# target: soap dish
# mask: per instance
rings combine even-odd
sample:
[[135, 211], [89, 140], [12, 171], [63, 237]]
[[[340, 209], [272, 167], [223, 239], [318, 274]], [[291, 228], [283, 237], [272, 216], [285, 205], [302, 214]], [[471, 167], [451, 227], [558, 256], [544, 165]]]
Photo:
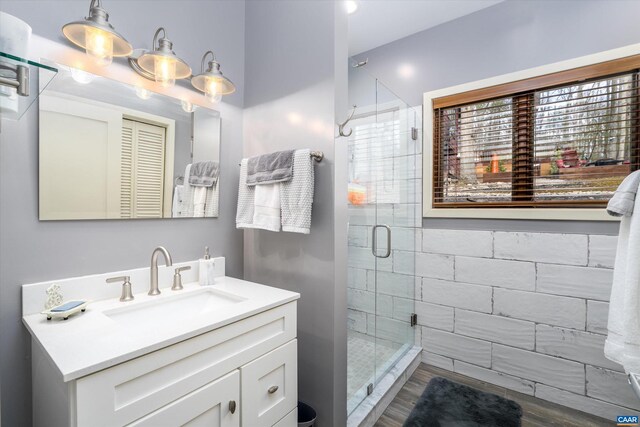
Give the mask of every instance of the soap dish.
[[70, 301], [41, 312], [41, 314], [46, 315], [48, 320], [55, 318], [61, 318], [66, 321], [70, 316], [79, 312], [85, 312], [86, 308], [90, 301]]

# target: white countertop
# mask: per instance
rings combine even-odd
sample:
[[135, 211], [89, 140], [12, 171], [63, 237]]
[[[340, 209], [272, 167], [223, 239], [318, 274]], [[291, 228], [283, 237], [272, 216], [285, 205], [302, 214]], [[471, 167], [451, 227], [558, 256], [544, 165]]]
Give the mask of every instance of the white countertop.
[[[195, 283], [185, 284], [182, 291], [163, 290], [160, 296], [150, 296], [144, 294], [134, 294], [135, 300], [128, 302], [120, 302], [118, 298], [95, 301], [89, 305], [86, 312], [75, 315], [66, 320], [47, 320], [43, 314], [29, 314], [23, 317], [23, 321], [37, 344], [41, 346], [59, 369], [65, 382], [76, 379], [218, 328], [278, 306], [298, 299], [300, 294], [225, 276], [217, 277], [214, 286], [202, 287]], [[204, 288], [211, 288], [246, 299], [199, 316], [179, 318], [174, 322], [167, 323], [165, 318], [162, 328], [154, 325], [154, 318], [148, 319], [148, 325], [128, 327], [103, 314], [111, 309], [158, 301], [201, 290]]]

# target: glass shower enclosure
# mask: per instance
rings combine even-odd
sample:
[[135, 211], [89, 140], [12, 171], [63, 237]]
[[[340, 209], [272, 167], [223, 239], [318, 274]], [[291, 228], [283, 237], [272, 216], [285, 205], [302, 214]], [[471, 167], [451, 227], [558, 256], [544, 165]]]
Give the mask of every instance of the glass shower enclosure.
[[353, 133], [348, 137], [349, 151], [349, 170], [348, 195], [349, 210], [348, 293], [348, 322], [347, 407], [349, 415], [373, 392], [380, 381], [397, 362], [414, 344], [413, 316], [416, 290], [420, 285], [415, 276], [415, 252], [420, 250], [419, 231], [421, 224], [421, 196], [420, 161], [421, 137], [420, 112], [408, 105], [367, 72], [365, 67], [351, 67], [349, 75], [349, 100], [351, 105], [356, 105], [355, 114], [344, 130]]

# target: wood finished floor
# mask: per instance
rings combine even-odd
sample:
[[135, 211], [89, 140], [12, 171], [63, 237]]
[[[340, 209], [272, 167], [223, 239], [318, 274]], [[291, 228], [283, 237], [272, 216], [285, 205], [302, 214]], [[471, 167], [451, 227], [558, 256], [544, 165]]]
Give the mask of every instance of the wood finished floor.
[[439, 376], [464, 384], [479, 390], [499, 395], [515, 401], [520, 404], [523, 410], [522, 427], [585, 427], [616, 426], [614, 422], [543, 400], [458, 374], [430, 366], [423, 363], [416, 370], [388, 407], [375, 425], [377, 427], [401, 427], [431, 378]]

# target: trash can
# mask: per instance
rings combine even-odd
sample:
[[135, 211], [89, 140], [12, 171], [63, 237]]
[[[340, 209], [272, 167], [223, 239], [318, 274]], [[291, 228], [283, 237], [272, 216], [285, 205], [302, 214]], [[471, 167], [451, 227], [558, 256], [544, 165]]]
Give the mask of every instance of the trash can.
[[310, 406], [304, 402], [298, 401], [298, 427], [313, 427], [316, 419], [316, 411]]

